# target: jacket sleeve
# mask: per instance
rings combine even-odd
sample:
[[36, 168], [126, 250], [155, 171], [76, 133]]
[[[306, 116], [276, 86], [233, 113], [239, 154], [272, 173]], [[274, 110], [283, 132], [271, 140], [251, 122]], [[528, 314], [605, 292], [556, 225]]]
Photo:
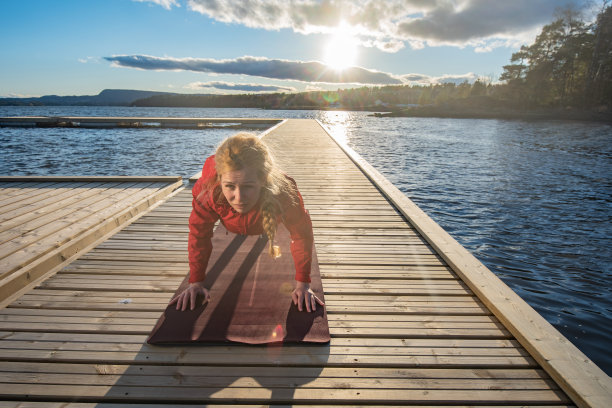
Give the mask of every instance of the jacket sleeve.
[[303, 199], [297, 188], [295, 182], [292, 178], [288, 177], [294, 185], [297, 193], [297, 203], [288, 205], [283, 214], [283, 222], [291, 235], [291, 250], [296, 270], [295, 278], [297, 281], [311, 283], [310, 275], [312, 264], [313, 235], [312, 224], [310, 217], [304, 206]]
[[189, 283], [204, 281], [207, 266], [212, 250], [212, 245], [211, 240], [215, 223], [220, 218], [210, 204], [210, 200], [205, 198], [198, 199], [203, 187], [203, 181], [209, 175], [205, 173], [210, 169], [210, 159], [208, 159], [204, 165], [202, 176], [198, 182], [193, 186], [192, 191], [193, 198], [192, 203], [192, 211], [189, 220], [188, 253], [190, 272]]

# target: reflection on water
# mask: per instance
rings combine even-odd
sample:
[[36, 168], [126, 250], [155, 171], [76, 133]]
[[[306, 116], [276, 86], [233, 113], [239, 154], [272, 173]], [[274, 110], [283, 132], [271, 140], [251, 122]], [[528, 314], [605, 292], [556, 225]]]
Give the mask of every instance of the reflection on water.
[[[535, 122], [458, 119], [412, 118], [374, 118], [363, 112], [313, 111], [273, 111], [250, 109], [115, 108], [102, 107], [0, 107], [0, 116], [36, 115], [121, 116], [317, 118], [335, 135], [344, 140], [383, 174], [608, 373], [612, 375], [612, 355], [608, 352], [612, 335], [612, 242], [611, 210], [612, 206], [612, 128], [608, 125], [571, 122]], [[130, 129], [18, 129], [0, 128], [0, 174], [43, 175], [191, 175], [200, 170], [204, 157], [211, 153], [218, 141], [234, 131], [228, 130], [197, 131], [172, 129], [154, 130]]]
[[334, 136], [336, 140], [342, 144], [348, 144], [348, 139], [347, 134], [349, 126], [354, 125], [354, 116], [352, 112], [340, 111], [321, 111], [318, 118], [324, 124], [327, 131]]

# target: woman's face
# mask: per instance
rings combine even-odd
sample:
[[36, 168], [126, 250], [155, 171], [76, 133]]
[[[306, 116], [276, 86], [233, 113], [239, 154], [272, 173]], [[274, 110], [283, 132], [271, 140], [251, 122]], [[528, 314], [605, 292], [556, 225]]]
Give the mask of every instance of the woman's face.
[[221, 186], [223, 194], [230, 205], [239, 213], [246, 213], [254, 207], [260, 197], [261, 189], [263, 185], [257, 176], [255, 171], [250, 168], [226, 172], [221, 175]]

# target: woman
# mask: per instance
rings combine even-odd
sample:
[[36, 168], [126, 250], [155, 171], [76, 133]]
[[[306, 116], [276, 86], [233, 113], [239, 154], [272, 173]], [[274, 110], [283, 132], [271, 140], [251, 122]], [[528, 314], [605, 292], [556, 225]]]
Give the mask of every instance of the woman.
[[324, 305], [309, 288], [313, 239], [312, 224], [294, 180], [280, 171], [266, 146], [257, 136], [247, 133], [239, 133], [223, 141], [215, 153], [205, 161], [201, 177], [192, 188], [192, 211], [189, 221], [189, 232], [188, 245], [190, 269], [190, 286], [170, 301], [170, 305], [175, 304], [177, 310], [195, 309], [197, 295], [203, 296], [205, 302], [210, 300], [209, 290], [203, 286], [207, 264], [212, 250], [211, 239], [215, 222], [220, 219], [229, 231], [244, 235], [258, 235], [265, 233], [270, 241], [269, 252], [272, 257], [280, 257], [280, 249], [273, 244], [278, 222], [282, 222], [291, 234], [291, 250], [296, 270], [296, 285], [291, 297], [301, 312], [304, 308], [309, 312], [316, 310], [316, 304]]

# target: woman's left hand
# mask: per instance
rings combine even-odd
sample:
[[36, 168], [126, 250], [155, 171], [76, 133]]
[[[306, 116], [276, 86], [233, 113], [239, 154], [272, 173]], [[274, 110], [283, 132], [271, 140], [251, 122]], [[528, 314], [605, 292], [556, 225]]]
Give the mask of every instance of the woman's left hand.
[[303, 311], [303, 305], [305, 305], [308, 312], [315, 311], [317, 303], [323, 306], [324, 304], [321, 300], [316, 297], [313, 291], [309, 288], [309, 284], [304, 282], [296, 281], [296, 287], [292, 293], [292, 298], [295, 305], [297, 305], [299, 311]]

